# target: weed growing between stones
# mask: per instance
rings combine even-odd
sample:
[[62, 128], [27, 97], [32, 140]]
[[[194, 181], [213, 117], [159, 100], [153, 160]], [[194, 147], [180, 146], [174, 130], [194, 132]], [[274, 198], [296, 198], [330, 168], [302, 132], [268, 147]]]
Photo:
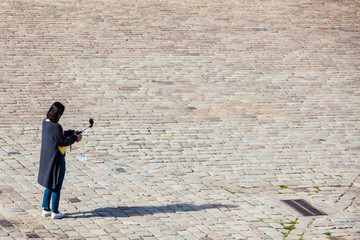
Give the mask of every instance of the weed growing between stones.
[[278, 223], [283, 226], [286, 231], [287, 229], [287, 232], [284, 232], [280, 231], [284, 236], [284, 238], [288, 237], [288, 236], [292, 230], [296, 229], [295, 225], [298, 223], [298, 218], [296, 218], [295, 221], [292, 221], [289, 223], [290, 225], [285, 226], [285, 224], [280, 222]]

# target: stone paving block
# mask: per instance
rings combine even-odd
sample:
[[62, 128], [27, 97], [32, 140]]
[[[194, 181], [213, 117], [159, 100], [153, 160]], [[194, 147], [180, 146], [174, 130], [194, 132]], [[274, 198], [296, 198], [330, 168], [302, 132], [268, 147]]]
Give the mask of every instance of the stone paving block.
[[[273, 239], [283, 237], [272, 230], [298, 219], [293, 230], [286, 239], [296, 239], [296, 234], [304, 230], [303, 239], [326, 239], [324, 232], [332, 231], [345, 239], [358, 238], [359, 213], [358, 194], [359, 186], [358, 159], [359, 99], [358, 66], [358, 1], [280, 1], [262, 2], [229, 0], [201, 2], [191, 0], [174, 2], [148, 1], [62, 1], [54, 3], [50, 1], [16, 2], [5, 0], [0, 3], [0, 44], [2, 65], [0, 69], [0, 130], [0, 221], [7, 221], [13, 226], [0, 228], [0, 238], [21, 239], [32, 233], [48, 239], [84, 238], [91, 239], [140, 239], [139, 233], [150, 239]], [[83, 134], [83, 140], [66, 153], [67, 171], [60, 207], [69, 214], [61, 221], [40, 218], [43, 189], [37, 183], [41, 136], [41, 121], [53, 101], [65, 102], [66, 111], [60, 122], [66, 128], [84, 129], [90, 116], [96, 119], [94, 127]], [[280, 200], [304, 198], [327, 212], [328, 216], [309, 221], [293, 210], [282, 205]]]

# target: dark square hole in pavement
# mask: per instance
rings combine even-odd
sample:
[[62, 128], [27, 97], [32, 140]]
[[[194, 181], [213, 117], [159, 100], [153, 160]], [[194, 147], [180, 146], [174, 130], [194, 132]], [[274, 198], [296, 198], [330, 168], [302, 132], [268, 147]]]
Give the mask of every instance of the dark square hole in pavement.
[[127, 172], [122, 168], [117, 168], [116, 171], [121, 172]]
[[77, 198], [71, 198], [70, 200], [69, 198], [70, 203], [74, 203], [81, 202], [81, 200]]
[[298, 212], [304, 216], [318, 216], [327, 215], [326, 213], [314, 207], [304, 199], [297, 199], [293, 200], [280, 200]]
[[5, 220], [0, 220], [0, 226], [5, 227], [12, 227], [13, 226], [9, 221]]
[[8, 152], [9, 155], [17, 155], [21, 153], [18, 152]]
[[29, 234], [26, 234], [26, 237], [31, 238], [40, 238], [37, 234], [33, 233]]

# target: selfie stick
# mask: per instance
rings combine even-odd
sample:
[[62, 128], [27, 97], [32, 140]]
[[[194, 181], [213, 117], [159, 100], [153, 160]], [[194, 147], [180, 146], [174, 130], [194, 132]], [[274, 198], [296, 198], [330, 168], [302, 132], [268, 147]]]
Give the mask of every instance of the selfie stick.
[[82, 130], [81, 133], [82, 133], [88, 129], [93, 127], [94, 121], [91, 117], [89, 121], [90, 125], [90, 126]]

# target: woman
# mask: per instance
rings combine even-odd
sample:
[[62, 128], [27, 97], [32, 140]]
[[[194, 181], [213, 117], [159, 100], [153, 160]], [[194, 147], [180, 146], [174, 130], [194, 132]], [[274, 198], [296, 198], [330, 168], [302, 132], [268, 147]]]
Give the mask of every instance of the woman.
[[[58, 122], [64, 112], [65, 108], [60, 102], [54, 102], [47, 113], [47, 118], [42, 121], [42, 137], [38, 183], [46, 188], [44, 194], [42, 207], [44, 208], [42, 215], [45, 217], [50, 216], [55, 219], [60, 219], [64, 217], [64, 213], [58, 211], [60, 197], [60, 193], [65, 173], [65, 154], [66, 146], [69, 146], [76, 142], [80, 141], [82, 137], [79, 131], [69, 130], [64, 132], [62, 127]], [[50, 201], [52, 197], [52, 207], [50, 210]]]

